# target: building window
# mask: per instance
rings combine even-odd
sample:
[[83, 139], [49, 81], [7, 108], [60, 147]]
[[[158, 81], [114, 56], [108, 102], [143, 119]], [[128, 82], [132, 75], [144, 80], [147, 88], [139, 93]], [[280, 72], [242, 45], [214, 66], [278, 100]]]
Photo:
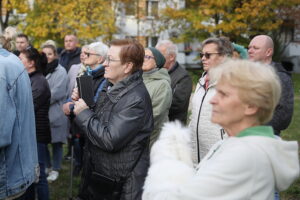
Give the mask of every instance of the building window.
[[147, 43], [146, 46], [149, 47], [155, 47], [155, 45], [156, 45], [158, 41], [158, 37], [147, 37], [147, 41], [146, 39]]
[[146, 16], [158, 17], [158, 1], [154, 1], [148, 0], [150, 1], [146, 1]]
[[126, 15], [133, 15], [133, 17], [136, 13], [136, 3], [134, 2], [132, 3], [125, 3], [125, 11]]

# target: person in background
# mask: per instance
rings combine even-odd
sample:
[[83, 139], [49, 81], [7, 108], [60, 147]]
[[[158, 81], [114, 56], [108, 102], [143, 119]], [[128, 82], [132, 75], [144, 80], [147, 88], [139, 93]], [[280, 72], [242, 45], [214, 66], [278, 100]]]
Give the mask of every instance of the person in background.
[[80, 62], [81, 63], [72, 65], [68, 73], [69, 80], [68, 93], [68, 97], [71, 97], [74, 87], [75, 89], [76, 83], [76, 77], [78, 77], [86, 73], [86, 67], [84, 63], [85, 59], [87, 59], [87, 54], [89, 46], [90, 45], [84, 45], [83, 47], [82, 45], [80, 56]]
[[[26, 192], [26, 199], [30, 200], [35, 198], [35, 189], [36, 187], [37, 195], [39, 200], [49, 200], [49, 194], [48, 183], [46, 177], [45, 169], [46, 159], [47, 145], [51, 140], [51, 136], [49, 119], [48, 115], [50, 103], [51, 94], [49, 86], [47, 81], [43, 75], [42, 72], [43, 67], [47, 64], [47, 58], [44, 53], [40, 54], [35, 48], [29, 47], [21, 52], [19, 58], [20, 58], [28, 73], [30, 78], [33, 98], [34, 109], [35, 113], [36, 131], [38, 159], [40, 170], [39, 182], [37, 184], [33, 184], [31, 188]], [[27, 154], [27, 159], [32, 156], [29, 154]]]
[[47, 179], [49, 182], [53, 182], [58, 178], [61, 167], [62, 158], [63, 154], [63, 144], [66, 143], [67, 139], [68, 128], [67, 123], [67, 118], [64, 114], [62, 110], [62, 106], [64, 102], [67, 97], [68, 77], [66, 71], [58, 62], [57, 56], [56, 47], [52, 45], [47, 44], [42, 46], [42, 51], [46, 54], [48, 63], [44, 69], [44, 75], [46, 78], [50, 87], [51, 92], [51, 96], [49, 114], [51, 133], [52, 159], [50, 159], [50, 154], [48, 149], [47, 154], [47, 168], [53, 170], [48, 170], [49, 172]]
[[17, 29], [15, 27], [9, 26], [5, 28], [3, 35], [4, 36], [6, 40], [10, 41], [11, 45], [11, 50], [9, 51], [15, 51], [16, 49], [16, 45]]
[[10, 52], [12, 52], [12, 46], [13, 46], [10, 39], [6, 39], [3, 35], [0, 35], [0, 40], [1, 48], [2, 48]]
[[22, 34], [18, 34], [16, 37], [16, 49], [13, 53], [18, 56], [19, 56], [21, 52], [25, 50], [29, 47], [30, 47], [29, 39], [27, 35], [20, 33]]
[[144, 188], [143, 200], [164, 199], [180, 200], [213, 199], [231, 200], [236, 199], [255, 199], [274, 200], [274, 190], [281, 191], [286, 190], [299, 176], [299, 164], [298, 145], [296, 141], [288, 142], [280, 139], [274, 135], [273, 127], [263, 125], [271, 119], [276, 106], [279, 100], [281, 91], [280, 82], [274, 70], [271, 66], [246, 60], [230, 60], [209, 71], [210, 77], [216, 84], [216, 93], [210, 101], [213, 107], [211, 121], [218, 124], [225, 129], [229, 137], [216, 143], [195, 169], [192, 164], [189, 135], [189, 130], [177, 124], [169, 124], [165, 126], [160, 138], [153, 146], [151, 150], [151, 164]]
[[273, 41], [269, 36], [265, 35], [258, 35], [252, 39], [248, 47], [249, 59], [252, 61], [261, 62], [266, 64], [270, 64], [275, 70], [280, 79], [282, 88], [282, 92], [280, 100], [275, 110], [273, 117], [267, 124], [272, 126], [274, 130], [276, 135], [280, 136], [280, 132], [284, 130], [288, 127], [291, 122], [293, 114], [294, 97], [293, 82], [292, 84], [291, 74], [287, 71], [284, 68], [280, 63], [276, 63], [272, 61], [272, 57], [274, 52], [274, 45]]
[[169, 40], [163, 40], [158, 42], [156, 48], [162, 53], [166, 60], [166, 61], [163, 67], [167, 69], [171, 79], [172, 97], [172, 102], [171, 107], [169, 111], [169, 121], [179, 120], [185, 125], [187, 120], [188, 110], [189, 103], [192, 90], [192, 82], [191, 78], [186, 70], [182, 67], [180, 65], [176, 60], [178, 52], [178, 48], [174, 43]]
[[233, 49], [231, 43], [228, 39], [222, 37], [220, 38], [208, 38], [202, 42], [202, 52], [200, 53], [200, 57], [202, 62], [204, 71], [201, 77], [198, 82], [191, 102], [192, 114], [191, 114], [189, 127], [190, 127], [192, 133], [191, 137], [191, 141], [193, 153], [193, 159], [195, 166], [202, 160], [214, 143], [222, 139], [226, 136], [222, 128], [218, 125], [210, 121], [211, 116], [212, 108], [211, 104], [209, 102], [212, 97], [215, 93], [215, 83], [209, 80], [209, 70], [215, 67], [224, 62], [227, 58], [232, 56]]
[[[77, 77], [84, 75], [93, 76], [93, 85], [94, 99], [95, 103], [98, 101], [99, 95], [101, 91], [106, 83], [104, 76], [104, 68], [103, 64], [105, 60], [108, 50], [108, 46], [101, 42], [94, 42], [87, 46], [81, 54], [83, 65], [80, 65], [79, 71]], [[84, 138], [82, 134], [83, 130], [74, 123], [71, 123], [72, 140], [72, 144], [74, 145], [75, 160], [75, 164], [73, 173], [76, 177], [80, 173], [82, 166], [82, 158], [83, 154]], [[70, 107], [74, 106], [74, 103], [70, 100], [63, 106], [65, 114], [69, 116], [72, 122], [74, 117], [71, 111]], [[75, 90], [78, 90], [76, 85]], [[74, 75], [74, 79], [76, 78]]]
[[33, 99], [30, 80], [27, 72], [19, 58], [2, 47], [6, 47], [9, 42], [5, 40], [4, 35], [0, 41], [0, 113], [1, 117], [0, 124], [0, 172], [1, 176], [0, 181], [0, 199], [20, 199], [25, 192], [38, 178], [38, 159], [34, 110]]
[[[73, 104], [71, 100], [71, 96], [74, 88], [75, 88], [76, 84], [76, 78], [80, 76], [85, 74], [86, 70], [86, 65], [85, 67], [84, 61], [86, 58], [86, 52], [88, 49], [88, 45], [84, 45], [81, 49], [80, 58], [81, 63], [72, 65], [69, 70], [68, 73], [69, 80], [68, 91], [68, 99], [63, 106], [63, 110], [65, 114], [65, 115], [69, 116], [69, 118], [72, 122], [70, 115], [70, 106], [72, 107]], [[65, 160], [70, 160], [71, 158], [71, 148], [72, 144], [74, 145], [75, 149], [74, 148], [75, 158], [75, 165], [81, 166], [81, 161], [82, 154], [78, 152], [80, 152], [83, 145], [83, 138], [79, 139], [78, 139], [79, 144], [77, 144], [77, 139], [74, 140], [74, 134], [72, 134], [72, 127], [73, 125], [69, 123], [70, 134], [68, 136], [68, 150], [65, 156], [64, 157]], [[77, 175], [80, 171], [81, 167], [75, 167], [74, 170], [75, 175]], [[76, 147], [80, 147], [79, 149]]]
[[153, 112], [154, 125], [154, 129], [150, 137], [150, 148], [158, 137], [162, 127], [165, 122], [169, 121], [168, 116], [169, 111], [172, 101], [172, 97], [171, 82], [170, 77], [168, 74], [167, 69], [163, 68], [165, 61], [164, 56], [156, 49], [152, 47], [145, 48], [145, 55], [144, 62], [142, 67], [143, 73], [143, 80], [146, 87], [149, 93], [151, 99]]
[[248, 54], [247, 50], [244, 46], [234, 43], [232, 43], [233, 47], [233, 54], [232, 58], [241, 59], [248, 59]]
[[67, 34], [64, 39], [64, 48], [60, 54], [59, 57], [59, 64], [63, 66], [66, 70], [68, 72], [70, 68], [73, 64], [79, 64], [80, 62], [80, 54], [81, 50], [78, 46], [78, 41], [77, 37], [73, 34]]
[[85, 138], [84, 161], [79, 198], [84, 200], [105, 199], [141, 200], [142, 188], [149, 164], [149, 140], [150, 134], [153, 130], [153, 120], [151, 100], [146, 88], [143, 82], [141, 69], [144, 61], [145, 52], [143, 46], [135, 40], [126, 39], [128, 40], [115, 40], [111, 42], [104, 65], [105, 71], [104, 77], [108, 79], [108, 83], [101, 92], [95, 107], [92, 111], [82, 99], [78, 99], [78, 95], [75, 90], [72, 97], [75, 102], [74, 112], [76, 116], [75, 121], [84, 131]]

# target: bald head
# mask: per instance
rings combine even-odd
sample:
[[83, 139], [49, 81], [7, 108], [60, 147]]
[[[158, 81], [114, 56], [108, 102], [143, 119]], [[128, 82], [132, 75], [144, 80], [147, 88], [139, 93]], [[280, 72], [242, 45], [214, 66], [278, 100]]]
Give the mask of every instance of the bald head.
[[248, 47], [249, 60], [256, 61], [264, 63], [269, 64], [272, 62], [272, 57], [274, 48], [274, 44], [272, 38], [266, 35], [258, 35], [252, 39]]

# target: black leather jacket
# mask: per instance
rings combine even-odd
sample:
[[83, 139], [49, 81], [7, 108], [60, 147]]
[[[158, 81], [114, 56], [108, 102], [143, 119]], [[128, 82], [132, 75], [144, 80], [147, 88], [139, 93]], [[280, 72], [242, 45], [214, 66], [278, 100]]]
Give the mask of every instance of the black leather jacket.
[[[153, 117], [150, 97], [144, 84], [142, 78], [142, 72], [138, 71], [114, 85], [108, 90], [109, 86], [104, 89], [101, 93], [94, 112], [88, 109], [84, 110], [76, 116], [75, 121], [85, 132], [87, 140], [85, 148], [84, 167], [83, 171], [80, 195], [81, 199], [92, 199], [91, 195], [85, 189], [89, 182], [86, 177], [89, 177], [89, 173], [93, 171], [116, 180], [124, 179], [125, 183], [121, 192], [121, 199], [136, 200], [141, 199], [142, 189], [145, 177], [146, 177], [149, 164], [149, 138], [153, 128]], [[106, 196], [100, 199], [113, 199]]]

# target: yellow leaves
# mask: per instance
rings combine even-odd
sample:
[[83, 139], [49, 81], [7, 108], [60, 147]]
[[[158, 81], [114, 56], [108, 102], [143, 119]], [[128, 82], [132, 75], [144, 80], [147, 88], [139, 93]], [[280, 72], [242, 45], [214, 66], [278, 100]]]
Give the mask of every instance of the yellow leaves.
[[281, 10], [284, 8], [299, 5], [299, 0], [201, 0], [197, 5], [195, 0], [189, 0], [191, 6], [185, 9], [179, 11], [168, 9], [165, 12], [166, 16], [173, 20], [177, 20], [177, 24], [182, 23], [188, 24], [183, 31], [184, 34], [197, 38], [199, 33], [218, 34], [233, 37], [236, 39], [244, 36], [263, 31], [266, 33], [270, 31], [278, 29], [282, 22]]
[[41, 41], [49, 39], [53, 39], [61, 42], [65, 34], [70, 33], [77, 34], [80, 39], [84, 41], [88, 41], [102, 35], [105, 38], [110, 37], [116, 32], [115, 23], [115, 17], [111, 5], [111, 1], [105, 0], [35, 0], [35, 5], [33, 10], [29, 12], [26, 18], [26, 23], [23, 28], [24, 32], [38, 40]]
[[26, 0], [2, 0], [2, 8], [7, 11], [9, 12], [13, 10], [13, 8], [14, 10], [15, 8], [18, 13], [26, 13], [29, 9], [29, 2]]

